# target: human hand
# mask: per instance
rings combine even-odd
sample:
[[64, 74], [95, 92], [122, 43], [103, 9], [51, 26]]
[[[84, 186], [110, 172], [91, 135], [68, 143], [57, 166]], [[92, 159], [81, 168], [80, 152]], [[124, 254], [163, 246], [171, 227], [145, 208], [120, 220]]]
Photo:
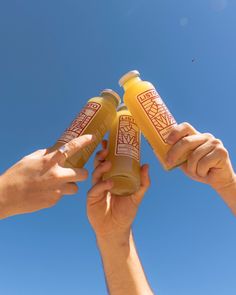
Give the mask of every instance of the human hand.
[[107, 141], [102, 141], [103, 149], [95, 156], [94, 167], [95, 169], [92, 175], [92, 182], [93, 186], [88, 193], [87, 204], [87, 212], [89, 220], [97, 236], [102, 237], [112, 235], [116, 236], [125, 233], [129, 234], [132, 223], [135, 217], [139, 206], [150, 184], [150, 181], [148, 173], [148, 165], [143, 165], [141, 168], [141, 182], [140, 189], [134, 194], [127, 196], [118, 196], [110, 194], [109, 190], [111, 189], [113, 184], [111, 180], [104, 181], [102, 178], [104, 173], [109, 171], [111, 167], [111, 163], [105, 160], [108, 153], [106, 149]]
[[13, 166], [0, 176], [0, 218], [5, 218], [9, 216], [20, 214], [33, 212], [45, 208], [52, 207], [61, 199], [63, 195], [71, 195], [77, 193], [78, 187], [75, 182], [84, 180], [88, 177], [88, 173], [86, 169], [72, 168], [64, 168], [63, 165], [67, 157], [70, 157], [84, 147], [93, 142], [93, 135], [84, 135], [71, 141], [63, 146], [65, 153], [61, 150], [52, 151], [45, 149], [39, 150], [23, 158]]
[[221, 141], [217, 139], [211, 134], [198, 132], [194, 127], [187, 123], [182, 123], [175, 127], [168, 137], [167, 142], [173, 145], [169, 151], [167, 156], [167, 160], [169, 164], [173, 165], [177, 160], [187, 154], [187, 162], [181, 165], [181, 169], [185, 172], [185, 174], [194, 180], [211, 185], [214, 189], [222, 194], [223, 190], [227, 189], [231, 186], [234, 187], [236, 182], [236, 177], [229, 156], [228, 152]]

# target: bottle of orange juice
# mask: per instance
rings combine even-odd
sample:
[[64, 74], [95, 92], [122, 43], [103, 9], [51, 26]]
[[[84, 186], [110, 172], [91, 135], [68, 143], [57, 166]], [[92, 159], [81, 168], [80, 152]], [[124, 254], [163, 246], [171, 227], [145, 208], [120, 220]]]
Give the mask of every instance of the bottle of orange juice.
[[112, 163], [112, 167], [109, 172], [104, 174], [104, 179], [112, 179], [114, 184], [111, 193], [121, 196], [126, 196], [131, 194], [135, 192], [139, 189], [140, 185], [140, 148], [141, 134], [139, 129], [134, 119], [124, 104], [121, 104], [117, 110], [117, 115], [110, 130], [108, 146], [109, 152], [107, 159]]
[[[120, 86], [123, 86], [125, 92], [124, 95], [124, 101], [142, 132], [153, 148], [154, 152], [165, 169], [168, 170], [175, 168], [168, 165], [165, 160], [167, 153], [171, 146], [167, 144], [166, 139], [173, 127], [177, 124], [173, 116], [170, 112], [153, 85], [149, 82], [141, 80], [139, 71], [130, 71], [121, 78], [119, 82]], [[182, 158], [175, 166], [179, 165], [186, 161], [186, 158]]]
[[116, 109], [120, 102], [120, 98], [117, 93], [110, 89], [106, 89], [102, 91], [100, 96], [89, 99], [89, 100], [85, 106], [62, 135], [57, 141], [55, 145], [49, 150], [51, 151], [57, 149], [61, 146], [73, 139], [82, 135], [87, 134], [92, 134], [96, 137], [95, 141], [77, 153], [66, 160], [65, 167], [71, 167], [82, 168], [88, 160], [98, 145], [101, 141], [105, 134], [110, 128], [113, 122], [116, 117]]

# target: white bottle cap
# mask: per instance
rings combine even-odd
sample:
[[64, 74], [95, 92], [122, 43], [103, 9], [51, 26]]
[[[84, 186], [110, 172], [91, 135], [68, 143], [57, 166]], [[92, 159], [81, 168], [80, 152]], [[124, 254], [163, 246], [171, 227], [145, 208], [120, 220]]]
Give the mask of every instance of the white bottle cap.
[[110, 95], [114, 97], [117, 102], [117, 105], [119, 105], [121, 99], [120, 98], [119, 94], [118, 94], [114, 91], [111, 89], [104, 89], [103, 92], [102, 90], [100, 94], [101, 96], [106, 95]]
[[139, 77], [140, 75], [139, 71], [135, 70], [131, 71], [130, 71], [124, 75], [123, 75], [119, 81], [119, 84], [121, 88], [126, 82], [132, 78]]

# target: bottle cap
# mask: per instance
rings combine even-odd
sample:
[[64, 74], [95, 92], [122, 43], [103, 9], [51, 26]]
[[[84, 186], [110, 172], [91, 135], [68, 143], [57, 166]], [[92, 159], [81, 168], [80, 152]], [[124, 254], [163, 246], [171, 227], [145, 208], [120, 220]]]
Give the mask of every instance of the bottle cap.
[[119, 81], [119, 84], [121, 88], [126, 82], [132, 78], [139, 77], [140, 75], [139, 71], [135, 70], [131, 71], [130, 71], [124, 75], [123, 75]]
[[119, 94], [118, 94], [114, 91], [111, 89], [104, 89], [100, 94], [101, 96], [108, 95], [112, 96], [114, 99], [115, 97], [115, 99], [117, 103], [118, 106], [120, 102], [120, 98]]
[[117, 111], [121, 110], [122, 108], [126, 108], [127, 110], [127, 105], [126, 107], [125, 103], [119, 103], [121, 104], [117, 107]]

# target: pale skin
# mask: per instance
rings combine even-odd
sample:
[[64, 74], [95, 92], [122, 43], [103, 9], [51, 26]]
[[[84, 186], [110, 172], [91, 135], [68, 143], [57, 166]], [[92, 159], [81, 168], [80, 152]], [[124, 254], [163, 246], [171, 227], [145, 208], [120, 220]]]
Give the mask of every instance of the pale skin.
[[94, 138], [92, 135], [84, 135], [65, 144], [66, 154], [63, 153], [57, 150], [53, 151], [45, 149], [39, 150], [23, 158], [13, 166], [0, 176], [0, 219], [19, 214], [29, 213], [54, 206], [64, 195], [72, 195], [78, 192], [78, 188], [76, 182], [83, 181], [88, 178], [88, 173], [86, 169], [72, 168], [64, 168], [63, 165], [66, 159], [66, 155], [69, 157], [71, 156], [87, 145], [93, 142]]
[[166, 159], [170, 165], [174, 165], [183, 155], [187, 154], [187, 162], [182, 165], [181, 168], [187, 176], [196, 181], [210, 185], [221, 197], [236, 216], [236, 175], [232, 166], [228, 152], [221, 141], [209, 133], [201, 133], [188, 123], [182, 123], [175, 127], [169, 136], [167, 140], [169, 144], [173, 145], [169, 151]]
[[139, 190], [133, 195], [120, 197], [108, 193], [113, 184], [111, 180], [102, 181], [103, 174], [111, 169], [111, 163], [105, 160], [107, 154], [106, 145], [106, 141], [103, 141], [103, 150], [96, 154], [94, 165], [95, 169], [92, 176], [93, 186], [88, 193], [87, 204], [87, 212], [89, 220], [95, 232], [99, 249], [102, 257], [109, 295], [122, 295], [126, 294], [133, 295], [151, 295], [153, 293], [147, 281], [135, 247], [131, 227], [137, 212], [139, 206], [150, 184], [147, 165], [141, 166], [141, 185]]

